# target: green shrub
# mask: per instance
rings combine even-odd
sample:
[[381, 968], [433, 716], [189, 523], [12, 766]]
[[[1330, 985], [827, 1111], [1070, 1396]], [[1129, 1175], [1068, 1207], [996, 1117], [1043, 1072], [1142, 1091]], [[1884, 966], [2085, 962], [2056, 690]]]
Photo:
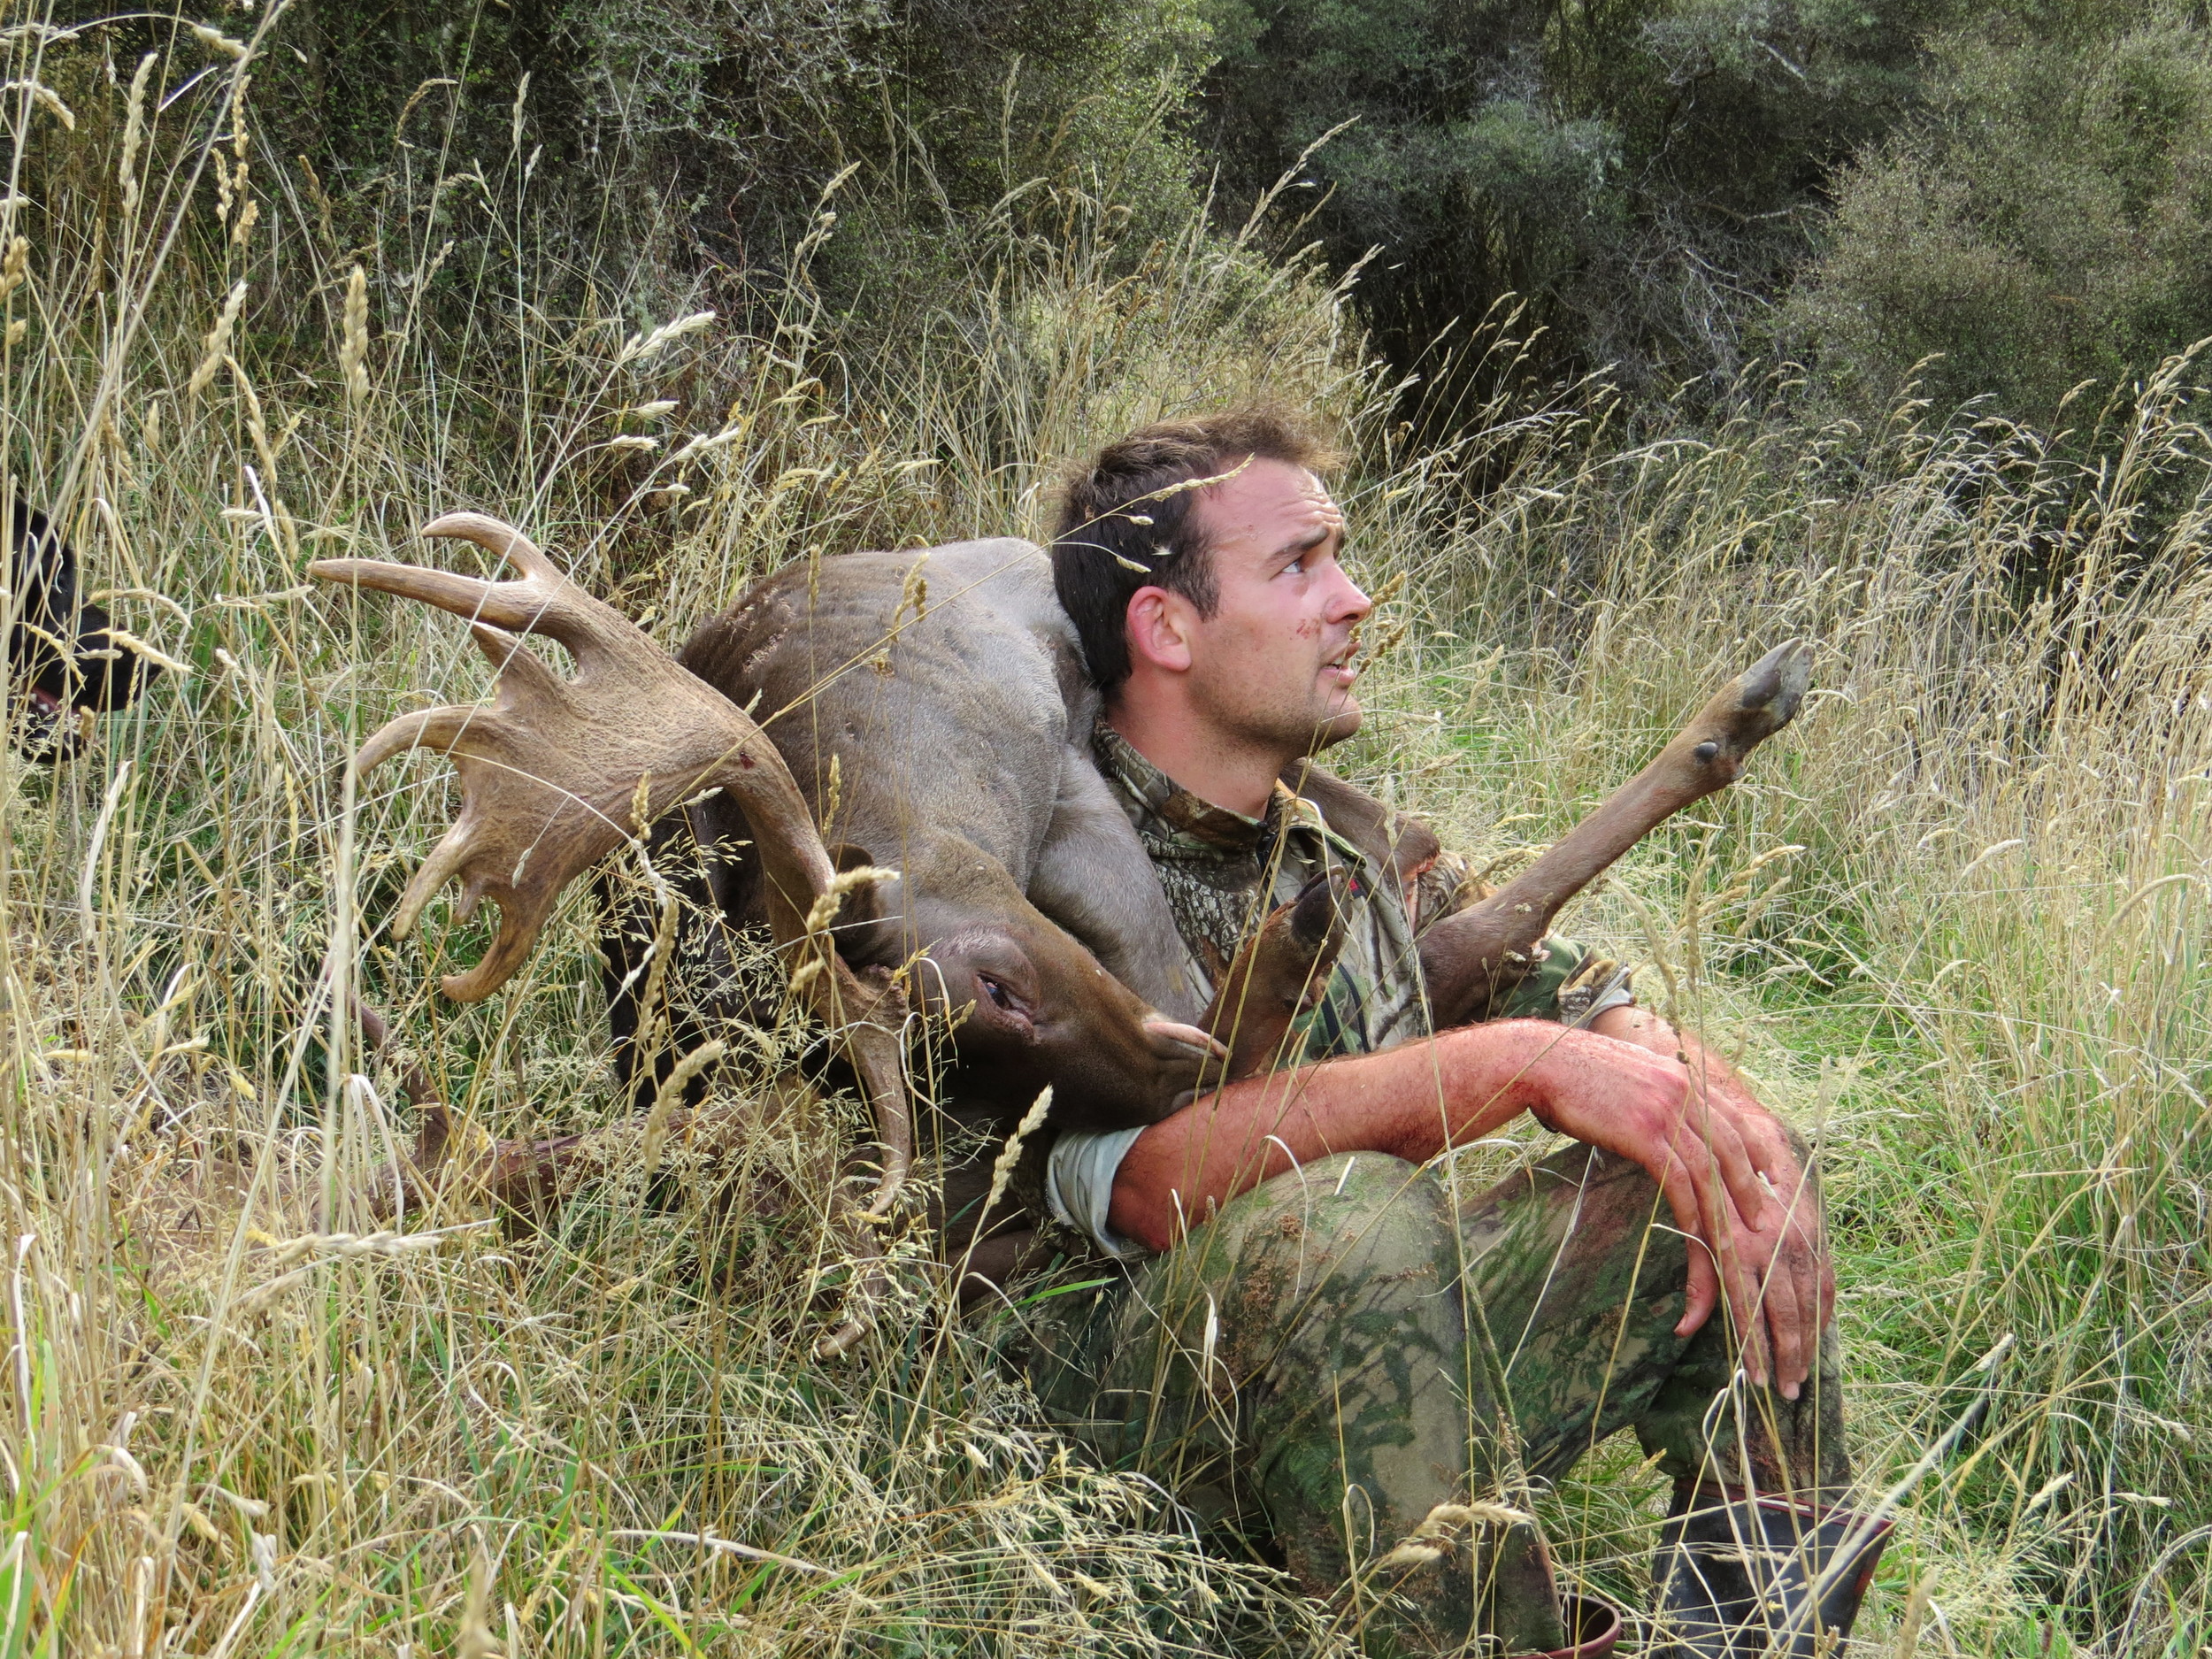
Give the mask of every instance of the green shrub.
[[[489, 270], [512, 292], [517, 260], [563, 279], [563, 303], [619, 292], [641, 324], [704, 279], [723, 309], [775, 303], [795, 249], [809, 245], [809, 290], [844, 314], [902, 326], [913, 306], [947, 305], [972, 274], [970, 243], [990, 229], [1006, 196], [1033, 209], [1041, 184], [1125, 206], [1141, 232], [1172, 235], [1195, 206], [1194, 157], [1178, 122], [1207, 58], [1207, 31], [1191, 0], [1029, 0], [991, 5], [953, 0], [894, 8], [883, 0], [530, 0], [480, 10], [300, 0], [274, 22], [257, 68], [250, 124], [262, 153], [306, 159], [333, 238], [366, 249], [402, 238], [448, 251], [422, 297], [465, 328]], [[128, 23], [101, 38], [124, 78], [137, 53], [167, 47], [169, 30]], [[426, 204], [421, 189], [456, 156], [470, 156], [482, 178], [449, 183]], [[371, 272], [401, 304], [411, 303], [409, 282]], [[825, 208], [839, 214], [834, 234], [821, 245]]]
[[1947, 36], [1939, 42], [1930, 117], [1869, 156], [1841, 184], [1833, 242], [1790, 307], [1789, 328], [1863, 404], [1877, 405], [1917, 365], [1924, 391], [1943, 408], [1976, 397], [2018, 418], [2054, 419], [2071, 388], [2137, 374], [2212, 330], [2212, 37], [2194, 18], [2139, 16], [2123, 30], [2033, 36], [2006, 22]]
[[1266, 7], [1217, 0], [1212, 15], [1222, 60], [1208, 81], [1205, 134], [1237, 198], [1254, 196], [1332, 129], [1355, 122], [1307, 160], [1318, 228], [1340, 268], [1375, 253], [1362, 279], [1362, 297], [1386, 346], [1411, 364], [1453, 319], [1479, 319], [1508, 291], [1525, 296], [1549, 334], [1540, 352], [1550, 364], [1613, 365], [1640, 388], [1663, 390], [1676, 375], [1731, 376], [1744, 354], [1743, 334], [1809, 252], [1807, 232], [1827, 171], [1886, 130], [1914, 98], [1918, 35], [1953, 16], [1955, 0], [1773, 4], [1763, 0], [1636, 0], [1609, 7], [1455, 6], [1431, 0], [1362, 5], [1302, 0]]

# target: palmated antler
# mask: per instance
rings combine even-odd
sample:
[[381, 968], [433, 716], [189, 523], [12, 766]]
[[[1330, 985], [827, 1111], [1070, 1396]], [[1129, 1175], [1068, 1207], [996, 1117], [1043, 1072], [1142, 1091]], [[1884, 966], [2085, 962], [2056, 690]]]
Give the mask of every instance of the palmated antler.
[[1650, 764], [1498, 891], [1427, 930], [1421, 945], [1421, 958], [1436, 1024], [1440, 1027], [1478, 1019], [1534, 964], [1539, 945], [1560, 908], [1666, 818], [1734, 781], [1752, 749], [1793, 718], [1809, 683], [1811, 647], [1795, 639], [1770, 652], [1717, 692]]
[[[451, 878], [462, 879], [461, 917], [490, 896], [501, 910], [496, 937], [474, 967], [441, 981], [447, 995], [466, 1002], [486, 998], [520, 967], [564, 887], [672, 806], [716, 786], [727, 790], [752, 827], [765, 880], [770, 925], [795, 988], [843, 1044], [865, 1091], [885, 1155], [869, 1214], [887, 1214], [910, 1163], [913, 1125], [902, 1070], [894, 990], [868, 988], [837, 956], [826, 927], [835, 872], [806, 804], [778, 751], [745, 712], [664, 653], [632, 622], [577, 586], [519, 531], [486, 515], [459, 511], [437, 518], [421, 534], [469, 540], [521, 571], [519, 580], [491, 581], [367, 558], [317, 561], [311, 576], [413, 598], [470, 618], [475, 641], [500, 674], [492, 706], [446, 706], [396, 718], [369, 738], [354, 760], [360, 773], [405, 750], [428, 746], [453, 759], [464, 789], [462, 811], [406, 888], [393, 922], [396, 936], [409, 933], [427, 901]], [[564, 681], [514, 637], [530, 632], [557, 640], [573, 657], [577, 677]]]

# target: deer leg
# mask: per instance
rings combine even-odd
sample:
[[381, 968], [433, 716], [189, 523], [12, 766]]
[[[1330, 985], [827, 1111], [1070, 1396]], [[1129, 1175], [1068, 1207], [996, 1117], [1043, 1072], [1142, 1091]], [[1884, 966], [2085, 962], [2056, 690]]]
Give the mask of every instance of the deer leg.
[[1770, 652], [1719, 691], [1650, 764], [1512, 879], [1485, 900], [1430, 927], [1421, 941], [1421, 959], [1437, 1028], [1482, 1019], [1497, 999], [1525, 974], [1558, 910], [1666, 818], [1733, 782], [1752, 749], [1794, 718], [1809, 684], [1812, 648], [1793, 640]]
[[1342, 910], [1339, 884], [1352, 879], [1325, 873], [1310, 881], [1295, 898], [1274, 910], [1240, 948], [1225, 974], [1200, 1026], [1228, 1048], [1228, 1058], [1215, 1083], [1237, 1080], [1272, 1067], [1294, 1020], [1319, 1001], [1344, 941]]

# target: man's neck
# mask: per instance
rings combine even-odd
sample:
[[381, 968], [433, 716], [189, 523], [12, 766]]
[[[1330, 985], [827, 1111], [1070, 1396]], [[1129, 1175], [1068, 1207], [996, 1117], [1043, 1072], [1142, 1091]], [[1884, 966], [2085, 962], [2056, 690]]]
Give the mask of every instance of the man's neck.
[[1289, 759], [1225, 740], [1184, 710], [1165, 710], [1146, 708], [1139, 700], [1124, 696], [1110, 702], [1105, 713], [1108, 723], [1129, 744], [1179, 787], [1216, 806], [1256, 818], [1265, 816], [1277, 779]]

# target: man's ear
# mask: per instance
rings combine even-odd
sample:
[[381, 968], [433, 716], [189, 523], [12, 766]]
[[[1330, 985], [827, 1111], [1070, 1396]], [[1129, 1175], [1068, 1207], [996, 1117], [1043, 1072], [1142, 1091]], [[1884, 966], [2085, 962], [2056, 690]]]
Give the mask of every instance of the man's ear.
[[1125, 629], [1133, 664], [1141, 661], [1169, 672], [1187, 672], [1192, 665], [1193, 651], [1189, 628], [1194, 616], [1188, 602], [1160, 587], [1148, 585], [1132, 594], [1125, 613]]

